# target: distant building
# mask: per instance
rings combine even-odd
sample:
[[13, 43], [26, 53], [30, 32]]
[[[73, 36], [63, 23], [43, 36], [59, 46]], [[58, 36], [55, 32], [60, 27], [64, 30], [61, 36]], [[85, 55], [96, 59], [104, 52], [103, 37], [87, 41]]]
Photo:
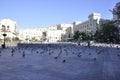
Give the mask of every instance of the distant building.
[[3, 39], [3, 33], [7, 34], [6, 38], [7, 37], [11, 38], [18, 37], [18, 26], [16, 22], [12, 20], [8, 19], [2, 19], [0, 22], [0, 38]]
[[47, 31], [47, 37], [46, 35], [47, 41], [48, 42], [61, 42], [62, 41], [64, 32], [61, 30], [51, 30]]
[[93, 33], [93, 35], [96, 31], [98, 27], [99, 29], [100, 24], [100, 20], [101, 16], [99, 13], [93, 13], [88, 16], [88, 20], [84, 22], [74, 22], [73, 25], [73, 30], [74, 32], [77, 31], [88, 33]]
[[74, 32], [73, 34], [73, 24], [58, 24], [57, 26], [57, 30], [62, 30], [63, 31], [62, 40], [62, 41], [66, 41], [73, 36]]
[[[110, 20], [101, 19], [101, 15], [98, 13], [93, 13], [88, 16], [88, 20], [83, 22], [76, 21], [72, 24], [60, 24], [53, 26], [45, 27], [30, 29], [24, 29], [19, 31], [19, 36], [18, 33], [18, 27], [16, 22], [9, 19], [4, 19], [0, 21], [0, 38], [3, 39], [3, 35], [1, 34], [5, 33], [8, 35], [6, 36], [12, 38], [16, 37], [20, 37], [18, 38], [22, 41], [29, 41], [27, 42], [33, 41], [48, 42], [56, 42], [67, 41], [73, 37], [74, 33], [74, 32], [78, 31], [87, 33], [88, 34], [90, 33], [95, 34], [97, 29], [99, 29], [101, 24], [105, 23], [106, 22]], [[120, 17], [118, 16], [117, 16], [118, 18]], [[118, 11], [118, 8], [117, 9]]]
[[25, 41], [33, 41], [33, 39], [36, 39], [36, 41], [45, 42], [57, 42], [66, 41], [68, 37], [72, 36], [72, 32], [73, 28], [72, 30], [72, 24], [61, 24], [57, 25], [48, 27], [37, 28], [33, 29], [20, 30], [19, 32], [19, 36], [20, 40]]
[[42, 42], [57, 42], [66, 41], [70, 40], [73, 36], [75, 31], [77, 31], [84, 32], [88, 34], [90, 33], [94, 34], [96, 33], [96, 29], [97, 31], [100, 27], [100, 25], [108, 21], [109, 20], [101, 19], [101, 15], [98, 13], [93, 13], [88, 16], [88, 20], [84, 22], [81, 22], [77, 21], [72, 24], [60, 24], [53, 26], [48, 27], [44, 27], [32, 29], [20, 30], [19, 35], [20, 40], [25, 41], [27, 40], [32, 41], [32, 39], [35, 39]]
[[27, 40], [32, 41], [32, 39], [40, 40], [42, 36], [42, 34], [41, 29], [27, 29], [23, 30], [20, 30], [19, 33], [19, 39], [23, 41]]

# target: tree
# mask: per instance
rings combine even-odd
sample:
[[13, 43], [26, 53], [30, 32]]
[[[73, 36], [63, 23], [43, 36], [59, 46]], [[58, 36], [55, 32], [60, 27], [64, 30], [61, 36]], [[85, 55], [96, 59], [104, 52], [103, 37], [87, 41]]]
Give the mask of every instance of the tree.
[[73, 37], [74, 40], [77, 41], [83, 41], [88, 40], [92, 40], [93, 36], [92, 34], [87, 34], [83, 32], [76, 31]]
[[119, 31], [118, 27], [117, 27], [113, 24], [115, 23], [111, 21], [106, 23], [105, 23], [100, 26], [103, 27], [99, 30], [97, 30], [95, 36], [97, 41], [104, 42], [114, 42], [118, 43], [119, 39], [118, 37]]
[[17, 37], [12, 38], [13, 41], [19, 41], [19, 38]]
[[32, 37], [32, 41], [34, 42], [38, 40], [34, 37]]
[[30, 39], [26, 38], [25, 41], [26, 39], [26, 41]]
[[92, 40], [93, 38], [93, 36], [91, 32], [90, 34], [86, 34], [85, 39], [88, 40]]
[[74, 34], [73, 39], [76, 41], [78, 41], [80, 35], [79, 32], [80, 31], [76, 31]]
[[79, 35], [80, 41], [86, 40], [86, 33], [82, 32], [79, 33], [80, 37]]
[[6, 42], [11, 41], [11, 38], [10, 37], [6, 37], [5, 40]]

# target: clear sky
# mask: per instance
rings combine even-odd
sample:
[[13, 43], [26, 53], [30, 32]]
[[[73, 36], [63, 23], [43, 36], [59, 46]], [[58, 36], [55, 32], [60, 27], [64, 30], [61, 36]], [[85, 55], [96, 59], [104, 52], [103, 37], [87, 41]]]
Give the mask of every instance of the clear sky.
[[0, 0], [0, 20], [6, 18], [12, 19], [12, 20], [16, 21], [20, 29], [28, 28], [32, 28], [36, 27], [37, 28], [39, 27], [50, 26], [62, 23], [66, 23], [68, 24], [73, 22], [74, 21], [84, 21], [88, 19], [89, 18], [87, 18], [90, 13], [95, 12], [101, 13], [101, 17], [103, 18], [112, 19], [112, 15], [109, 9], [113, 9], [113, 8], [118, 1], [119, 3], [119, 0]]

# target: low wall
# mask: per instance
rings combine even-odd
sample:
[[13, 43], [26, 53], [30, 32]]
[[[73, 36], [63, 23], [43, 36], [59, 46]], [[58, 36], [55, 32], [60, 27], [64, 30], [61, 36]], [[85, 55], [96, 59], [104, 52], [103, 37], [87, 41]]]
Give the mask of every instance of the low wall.
[[69, 43], [18, 43], [17, 46], [20, 47], [49, 47], [47, 46], [51, 47], [62, 46], [72, 46], [77, 44]]

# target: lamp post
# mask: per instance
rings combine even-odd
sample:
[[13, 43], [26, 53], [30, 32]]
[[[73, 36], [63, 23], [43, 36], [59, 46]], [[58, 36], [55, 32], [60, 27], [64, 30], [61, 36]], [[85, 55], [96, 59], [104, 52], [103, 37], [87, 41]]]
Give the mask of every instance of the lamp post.
[[4, 32], [6, 31], [5, 25], [2, 25], [3, 30], [4, 34], [3, 32], [4, 42], [3, 44], [2, 47], [3, 48], [7, 47], [5, 45], [5, 37], [8, 35]]

